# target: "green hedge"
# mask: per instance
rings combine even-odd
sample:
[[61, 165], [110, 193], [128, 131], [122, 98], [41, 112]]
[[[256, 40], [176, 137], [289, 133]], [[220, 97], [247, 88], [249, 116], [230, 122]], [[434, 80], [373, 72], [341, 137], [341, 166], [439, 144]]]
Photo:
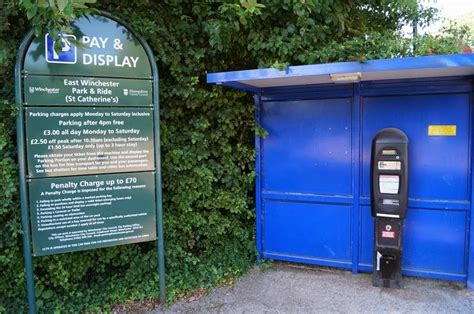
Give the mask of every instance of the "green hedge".
[[[253, 101], [250, 95], [229, 89], [210, 86], [205, 83], [205, 72], [245, 69], [266, 66], [282, 67], [286, 65], [402, 56], [410, 54], [410, 41], [401, 39], [400, 26], [418, 15], [419, 21], [429, 19], [430, 14], [418, 12], [414, 1], [403, 0], [393, 1], [271, 0], [258, 2], [250, 0], [234, 1], [142, 1], [104, 0], [92, 6], [111, 12], [127, 22], [146, 39], [154, 51], [160, 71], [161, 127], [162, 139], [166, 259], [170, 300], [197, 289], [231, 281], [246, 271], [255, 262], [254, 237], [254, 135], [263, 131], [255, 125]], [[24, 311], [26, 307], [22, 252], [22, 236], [17, 186], [13, 73], [17, 47], [28, 28], [27, 13], [39, 31], [56, 31], [81, 10], [84, 1], [71, 0], [31, 1], [7, 2], [0, 12], [0, 63], [2, 79], [0, 102], [0, 171], [2, 192], [0, 198], [0, 311]], [[112, 304], [148, 298], [155, 298], [159, 295], [155, 243], [143, 243], [34, 259], [37, 298], [40, 310], [47, 312], [54, 310], [77, 311], [108, 310]], [[423, 41], [425, 52], [453, 52], [458, 48], [451, 38], [441, 40], [431, 37], [432, 42]]]

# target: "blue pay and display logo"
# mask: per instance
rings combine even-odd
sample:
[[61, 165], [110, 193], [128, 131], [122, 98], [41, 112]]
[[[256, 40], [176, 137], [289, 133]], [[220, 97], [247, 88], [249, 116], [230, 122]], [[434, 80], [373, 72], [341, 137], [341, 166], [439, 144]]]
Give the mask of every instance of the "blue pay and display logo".
[[71, 39], [75, 40], [77, 38], [73, 35], [65, 34], [60, 35], [61, 46], [61, 50], [57, 52], [54, 48], [54, 42], [50, 35], [46, 33], [45, 38], [45, 51], [46, 61], [49, 63], [76, 64], [77, 60], [77, 51], [75, 46], [71, 43]]

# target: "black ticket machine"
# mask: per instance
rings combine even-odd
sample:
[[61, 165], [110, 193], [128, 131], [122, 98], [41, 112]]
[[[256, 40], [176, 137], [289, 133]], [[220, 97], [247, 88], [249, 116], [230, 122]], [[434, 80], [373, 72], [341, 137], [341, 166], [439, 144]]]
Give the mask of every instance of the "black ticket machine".
[[371, 208], [375, 223], [373, 271], [373, 285], [377, 287], [402, 288], [401, 266], [402, 256], [402, 233], [403, 221], [406, 215], [408, 196], [408, 138], [403, 131], [393, 128], [387, 128], [379, 131], [375, 136], [372, 143], [371, 170]]

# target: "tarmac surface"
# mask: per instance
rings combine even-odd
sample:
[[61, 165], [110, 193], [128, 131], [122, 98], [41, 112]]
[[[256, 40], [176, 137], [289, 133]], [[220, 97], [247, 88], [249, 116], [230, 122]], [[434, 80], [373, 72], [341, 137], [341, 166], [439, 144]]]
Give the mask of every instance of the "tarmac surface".
[[305, 313], [384, 313], [474, 313], [474, 291], [465, 289], [464, 285], [450, 282], [443, 281], [404, 277], [405, 288], [400, 290], [373, 287], [371, 281], [371, 274], [364, 274], [352, 275], [351, 272], [327, 268], [299, 266], [278, 263], [265, 270], [256, 267], [237, 282], [234, 286], [217, 288], [202, 297], [179, 301], [163, 311], [159, 309], [153, 313]]

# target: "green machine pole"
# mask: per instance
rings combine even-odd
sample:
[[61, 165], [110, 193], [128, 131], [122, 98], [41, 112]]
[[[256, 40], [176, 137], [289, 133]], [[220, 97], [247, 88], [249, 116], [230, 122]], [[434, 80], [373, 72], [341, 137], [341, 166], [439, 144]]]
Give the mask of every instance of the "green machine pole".
[[[159, 86], [158, 82], [159, 80], [157, 67], [153, 59], [151, 59], [153, 74], [154, 72], [153, 79], [154, 102], [155, 138], [155, 152], [156, 168], [155, 177], [157, 217], [156, 221], [157, 223], [157, 243], [158, 259], [160, 300], [162, 305], [164, 305], [166, 301], [166, 292], [165, 269], [164, 239], [163, 222], [162, 188], [161, 161], [160, 136], [160, 117], [159, 94]], [[149, 47], [145, 46], [147, 53], [149, 53]]]
[[25, 37], [20, 46], [15, 69], [15, 75], [16, 87], [15, 91], [16, 95], [16, 102], [18, 110], [16, 122], [17, 136], [17, 147], [19, 168], [18, 168], [20, 180], [19, 181], [19, 188], [21, 207], [21, 217], [23, 233], [23, 251], [26, 276], [26, 284], [28, 299], [28, 312], [32, 314], [36, 313], [36, 303], [34, 279], [34, 274], [31, 251], [30, 228], [28, 206], [28, 193], [27, 191], [25, 162], [26, 154], [24, 143], [24, 119], [22, 87], [22, 82], [21, 78], [22, 74], [22, 67], [27, 47], [33, 38], [33, 31], [30, 31]]
[[[159, 277], [159, 282], [160, 300], [162, 305], [165, 305], [166, 299], [165, 265], [164, 242], [163, 219], [162, 193], [161, 174], [161, 161], [160, 138], [160, 134], [159, 130], [160, 126], [158, 95], [156, 97], [156, 107], [154, 112], [155, 120], [155, 141], [156, 159], [157, 163], [155, 176], [156, 186], [156, 192], [157, 218], [156, 220], [157, 224], [157, 247], [158, 255]], [[153, 83], [156, 87], [155, 91], [158, 91], [158, 77], [156, 76], [153, 81]]]
[[[27, 207], [27, 196], [25, 179], [20, 181], [21, 216], [23, 235], [23, 249], [25, 268], [28, 299], [28, 313], [36, 313], [35, 289], [34, 284], [34, 275], [32, 261], [30, 238], [30, 232], [29, 215]], [[17, 130], [23, 126], [23, 109], [18, 113], [17, 122]], [[24, 132], [17, 132], [17, 144], [23, 146], [20, 141], [22, 138]], [[18, 159], [23, 158], [24, 147], [18, 148]], [[23, 176], [25, 172], [20, 166], [19, 173]]]

